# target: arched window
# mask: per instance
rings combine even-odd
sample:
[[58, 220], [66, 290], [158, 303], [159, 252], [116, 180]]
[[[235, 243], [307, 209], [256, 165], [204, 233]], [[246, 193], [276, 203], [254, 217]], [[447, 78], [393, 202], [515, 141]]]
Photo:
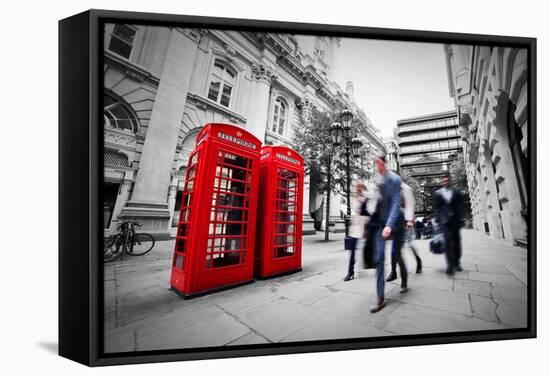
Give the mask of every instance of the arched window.
[[127, 104], [107, 94], [104, 94], [104, 127], [107, 127], [130, 131], [134, 133], [138, 132], [138, 122], [136, 118], [128, 107]]
[[286, 120], [288, 109], [286, 103], [280, 97], [275, 100], [273, 111], [272, 128], [271, 127], [272, 132], [276, 133], [280, 135], [284, 135]]
[[219, 59], [217, 59], [214, 64], [211, 74], [208, 92], [208, 98], [226, 107], [229, 107], [233, 90], [236, 80], [236, 76], [235, 72]]

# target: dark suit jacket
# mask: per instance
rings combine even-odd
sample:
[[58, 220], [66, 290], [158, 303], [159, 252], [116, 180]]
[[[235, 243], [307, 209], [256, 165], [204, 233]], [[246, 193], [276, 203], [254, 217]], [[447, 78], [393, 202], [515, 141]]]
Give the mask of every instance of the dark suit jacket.
[[390, 226], [393, 231], [403, 226], [403, 214], [400, 207], [401, 197], [401, 178], [389, 170], [379, 188], [380, 197], [377, 203], [377, 206], [375, 219], [379, 227]]
[[447, 202], [444, 197], [441, 189], [437, 190], [434, 198], [436, 210], [436, 216], [437, 224], [455, 230], [463, 226], [463, 217], [464, 197], [462, 192], [453, 187], [448, 187], [452, 192], [451, 200]]

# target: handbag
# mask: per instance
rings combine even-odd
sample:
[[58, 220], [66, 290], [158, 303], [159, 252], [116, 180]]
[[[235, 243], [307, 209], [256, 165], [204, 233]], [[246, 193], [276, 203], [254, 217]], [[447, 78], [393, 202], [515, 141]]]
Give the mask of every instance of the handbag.
[[429, 245], [430, 251], [434, 254], [444, 254], [446, 251], [446, 242], [445, 237], [443, 233], [438, 233], [430, 240]]
[[369, 226], [367, 223], [366, 230], [366, 237], [364, 246], [363, 251], [363, 265], [364, 269], [374, 269], [376, 266], [374, 262], [374, 244], [376, 229], [374, 226]]

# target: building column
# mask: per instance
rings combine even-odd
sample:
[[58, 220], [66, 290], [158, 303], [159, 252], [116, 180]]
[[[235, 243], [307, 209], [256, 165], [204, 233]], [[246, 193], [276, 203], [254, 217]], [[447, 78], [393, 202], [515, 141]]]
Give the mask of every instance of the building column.
[[181, 29], [173, 28], [171, 33], [158, 88], [144, 144], [132, 198], [122, 211], [121, 218], [136, 218], [143, 225], [142, 229], [159, 238], [169, 237], [169, 220], [171, 215], [167, 200], [169, 187], [181, 120], [183, 114], [193, 69], [197, 46], [201, 35], [199, 31], [191, 29]]
[[256, 136], [263, 144], [265, 141], [265, 137], [268, 120], [269, 107], [270, 103], [270, 91], [272, 80], [276, 79], [275, 69], [268, 65], [263, 63], [259, 64], [253, 64], [252, 69], [253, 87], [251, 95], [253, 99], [250, 102], [248, 115], [246, 123], [246, 129]]
[[504, 238], [510, 242], [512, 242], [517, 239], [526, 239], [527, 235], [527, 226], [521, 212], [522, 208], [519, 196], [519, 191], [516, 179], [511, 153], [507, 145], [503, 144], [502, 142], [498, 142], [494, 147], [494, 152], [492, 156], [493, 162], [496, 166], [496, 171], [495, 180], [499, 187], [500, 194], [500, 198], [503, 208], [501, 213], [504, 233]]
[[492, 162], [490, 153], [485, 142], [481, 144], [479, 152], [481, 169], [481, 174], [483, 181], [483, 201], [486, 202], [487, 208], [487, 219], [489, 226], [489, 231], [492, 238], [503, 239], [502, 227], [502, 223], [500, 215], [499, 195], [495, 181]]
[[178, 182], [178, 178], [173, 178], [172, 181], [171, 185], [169, 186], [168, 201], [168, 208], [170, 212], [169, 227], [169, 229], [172, 229], [172, 224], [173, 220], [174, 212], [177, 208], [174, 207], [177, 195]]
[[117, 230], [119, 223], [119, 217], [122, 210], [127, 201], [130, 189], [132, 182], [131, 177], [132, 173], [127, 172], [125, 177], [119, 189], [119, 193], [117, 197], [113, 211], [110, 225], [108, 230], [107, 230], [109, 234], [113, 233]]

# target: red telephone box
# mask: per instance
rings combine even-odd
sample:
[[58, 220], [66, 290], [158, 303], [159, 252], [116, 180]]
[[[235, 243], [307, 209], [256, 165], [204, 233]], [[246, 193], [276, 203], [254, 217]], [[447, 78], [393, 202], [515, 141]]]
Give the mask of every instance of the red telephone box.
[[253, 281], [253, 268], [257, 202], [259, 179], [259, 162], [261, 142], [253, 135], [238, 127], [225, 124], [206, 124], [197, 137], [196, 146], [189, 158], [181, 206], [171, 274], [171, 286], [184, 297], [190, 297], [226, 287]]
[[282, 146], [264, 146], [261, 151], [260, 174], [260, 186], [258, 216], [257, 239], [255, 258], [255, 274], [259, 277], [269, 277], [301, 270], [303, 185], [304, 177], [304, 160], [296, 151]]

